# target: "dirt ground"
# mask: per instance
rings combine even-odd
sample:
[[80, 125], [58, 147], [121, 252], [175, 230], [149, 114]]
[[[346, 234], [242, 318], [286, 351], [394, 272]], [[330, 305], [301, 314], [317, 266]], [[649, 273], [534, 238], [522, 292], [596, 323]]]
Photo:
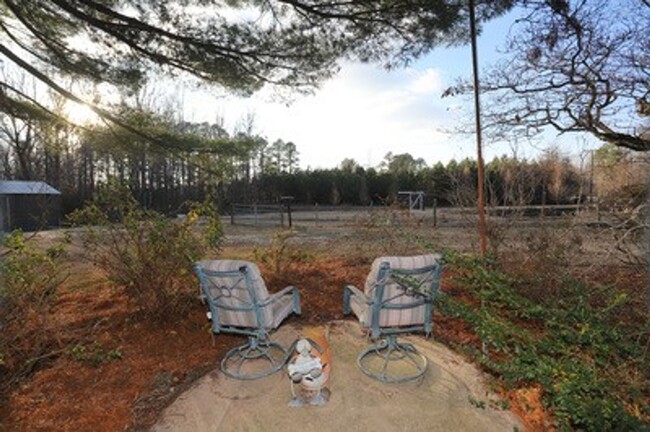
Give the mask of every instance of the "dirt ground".
[[[55, 303], [50, 315], [61, 351], [39, 364], [34, 373], [7, 395], [0, 412], [0, 431], [43, 430], [80, 431], [99, 429], [109, 431], [146, 429], [154, 423], [163, 409], [197, 379], [215, 368], [221, 355], [240, 339], [219, 335], [213, 345], [203, 308], [198, 299], [186, 319], [157, 324], [137, 319], [120, 288], [109, 285], [98, 270], [83, 262], [84, 251], [76, 245], [71, 256], [74, 265], [64, 288]], [[349, 284], [362, 285], [373, 257], [386, 254], [396, 255], [434, 249], [476, 250], [477, 239], [470, 216], [442, 208], [437, 215], [437, 226], [433, 227], [433, 215], [427, 211], [419, 214], [391, 211], [335, 212], [294, 216], [293, 234], [286, 239], [287, 251], [280, 260], [267, 253], [282, 241], [277, 238], [278, 227], [271, 224], [229, 225], [225, 219], [226, 243], [219, 257], [250, 259], [259, 262], [271, 292], [290, 284], [300, 287], [305, 315], [288, 319], [291, 325], [319, 324], [343, 318], [341, 307], [343, 286]], [[611, 258], [612, 253], [604, 231], [597, 224], [583, 221], [577, 226], [574, 218], [561, 218], [546, 221], [549, 233], [539, 220], [524, 221], [515, 228], [501, 221], [501, 249], [513, 253], [525, 252], [545, 240], [534, 237], [560, 235], [571, 227], [575, 239], [568, 239], [577, 268], [588, 269]], [[539, 389], [529, 388], [506, 395], [527, 430], [546, 430], [551, 418], [541, 407]], [[436, 340], [472, 343], [475, 339], [460, 322], [434, 316]], [[63, 235], [61, 231], [39, 233], [39, 241], [46, 244]], [[443, 291], [453, 284], [453, 273], [443, 280]], [[73, 338], [79, 342], [71, 351], [64, 342]]]
[[[315, 408], [294, 408], [287, 405], [291, 397], [289, 381], [284, 374], [276, 374], [256, 382], [233, 380], [216, 371], [205, 376], [164, 411], [160, 421], [153, 428], [154, 432], [175, 431], [195, 432], [219, 430], [228, 431], [286, 431], [302, 429], [330, 432], [353, 429], [359, 431], [509, 431], [523, 428], [519, 420], [503, 405], [503, 401], [485, 387], [482, 374], [474, 367], [440, 343], [415, 336], [402, 338], [416, 346], [418, 350], [430, 360], [426, 372], [419, 380], [400, 384], [381, 383], [361, 373], [356, 364], [356, 357], [368, 344], [363, 329], [356, 321], [330, 321], [321, 327], [327, 335], [329, 349], [334, 353], [332, 361], [333, 372], [328, 387], [331, 391], [328, 404]], [[302, 334], [302, 330], [284, 324], [274, 335], [274, 339], [287, 346]]]

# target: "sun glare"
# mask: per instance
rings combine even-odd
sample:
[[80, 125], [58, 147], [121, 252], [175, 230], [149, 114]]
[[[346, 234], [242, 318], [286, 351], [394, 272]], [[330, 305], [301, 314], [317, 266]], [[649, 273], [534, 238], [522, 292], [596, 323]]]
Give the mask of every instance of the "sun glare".
[[76, 103], [77, 102], [67, 101], [65, 108], [65, 114], [68, 119], [74, 123], [82, 125], [86, 125], [94, 123], [98, 123], [100, 119], [98, 115], [89, 108], [87, 106]]

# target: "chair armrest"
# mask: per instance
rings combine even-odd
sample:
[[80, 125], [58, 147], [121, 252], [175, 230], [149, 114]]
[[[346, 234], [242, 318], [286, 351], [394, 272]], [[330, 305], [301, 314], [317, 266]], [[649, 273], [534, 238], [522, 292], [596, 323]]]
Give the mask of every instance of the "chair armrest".
[[353, 295], [358, 296], [362, 299], [363, 302], [367, 304], [372, 304], [372, 300], [369, 299], [366, 294], [353, 285], [345, 285], [344, 290], [350, 291]]
[[293, 292], [299, 289], [295, 286], [288, 286], [276, 293], [269, 295], [270, 296], [259, 305], [262, 306], [266, 306], [271, 303], [286, 295], [293, 295]]

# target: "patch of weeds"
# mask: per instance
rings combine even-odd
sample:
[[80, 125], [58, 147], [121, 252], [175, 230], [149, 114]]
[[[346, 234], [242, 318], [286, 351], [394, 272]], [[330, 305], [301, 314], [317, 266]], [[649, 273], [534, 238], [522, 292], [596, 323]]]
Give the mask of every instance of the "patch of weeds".
[[467, 350], [484, 368], [498, 377], [510, 388], [536, 383], [543, 387], [545, 405], [553, 412], [557, 429], [578, 429], [588, 431], [615, 430], [641, 430], [650, 415], [650, 409], [645, 403], [650, 392], [650, 365], [645, 348], [650, 338], [650, 325], [647, 318], [632, 327], [623, 320], [630, 298], [612, 286], [591, 286], [581, 281], [567, 277], [544, 296], [527, 296], [526, 285], [529, 281], [517, 280], [503, 272], [495, 262], [484, 261], [451, 253], [445, 259], [455, 270], [455, 282], [462, 295], [456, 290], [436, 299], [441, 314], [463, 320], [480, 339], [480, 346]]
[[271, 270], [274, 274], [279, 275], [285, 271], [291, 264], [298, 263], [309, 262], [314, 259], [311, 255], [291, 245], [290, 240], [295, 236], [295, 232], [290, 230], [283, 230], [274, 234], [270, 246], [265, 249], [254, 249], [253, 254], [255, 260], [263, 264]]
[[475, 398], [470, 395], [469, 397], [468, 395], [468, 400], [471, 405], [478, 409], [482, 409], [482, 410], [486, 409], [487, 406], [485, 401], [479, 400]]
[[510, 409], [510, 402], [506, 399], [495, 399], [489, 401], [489, 404], [491, 408], [504, 411]]
[[[38, 313], [44, 315], [56, 297], [58, 289], [67, 277], [62, 263], [66, 255], [66, 250], [62, 244], [57, 244], [46, 249], [40, 249], [25, 237], [21, 230], [16, 230], [2, 237], [2, 254], [0, 262], [0, 300], [5, 303], [9, 312], [18, 314], [25, 309], [33, 309]], [[3, 315], [8, 315], [5, 310]]]
[[374, 255], [407, 255], [420, 252], [429, 248], [436, 249], [429, 236], [423, 236], [421, 228], [422, 220], [415, 217], [408, 211], [395, 206], [390, 206], [369, 211], [367, 217], [357, 221], [354, 228], [355, 236], [362, 242], [356, 242], [357, 254], [361, 256]]
[[77, 344], [67, 351], [68, 356], [76, 361], [83, 363], [87, 363], [95, 367], [109, 361], [119, 360], [122, 359], [122, 353], [117, 349], [111, 349], [109, 350], [105, 349], [101, 343], [96, 341], [89, 345], [86, 345], [82, 343]]

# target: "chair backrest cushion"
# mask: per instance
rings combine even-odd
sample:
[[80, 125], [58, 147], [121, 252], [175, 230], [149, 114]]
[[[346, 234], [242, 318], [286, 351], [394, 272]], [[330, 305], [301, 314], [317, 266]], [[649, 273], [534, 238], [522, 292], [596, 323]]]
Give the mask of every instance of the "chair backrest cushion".
[[[441, 254], [429, 254], [425, 255], [400, 257], [396, 256], [389, 256], [377, 258], [373, 263], [365, 283], [364, 290], [366, 295], [375, 302], [391, 305], [404, 305], [418, 301], [418, 297], [407, 294], [403, 283], [397, 283], [407, 279], [411, 283], [426, 290], [431, 299], [435, 294], [439, 283], [438, 279], [441, 260]], [[424, 324], [430, 317], [426, 316], [427, 309], [424, 303], [413, 307], [401, 309], [393, 309], [382, 307], [379, 311], [379, 327], [395, 327]], [[411, 271], [433, 267], [431, 271], [404, 276], [400, 271]], [[381, 299], [377, 298], [379, 294], [378, 285], [383, 285], [383, 294]], [[385, 262], [389, 270], [382, 276], [382, 266]]]
[[[218, 320], [220, 325], [250, 328], [269, 327], [273, 321], [272, 311], [270, 307], [262, 307], [258, 309], [259, 317], [263, 321], [259, 324], [254, 305], [262, 302], [270, 296], [259, 269], [255, 263], [238, 260], [203, 260], [195, 264], [203, 270], [204, 278], [201, 282], [203, 292], [217, 309]], [[248, 309], [246, 310], [233, 310], [235, 309]]]

